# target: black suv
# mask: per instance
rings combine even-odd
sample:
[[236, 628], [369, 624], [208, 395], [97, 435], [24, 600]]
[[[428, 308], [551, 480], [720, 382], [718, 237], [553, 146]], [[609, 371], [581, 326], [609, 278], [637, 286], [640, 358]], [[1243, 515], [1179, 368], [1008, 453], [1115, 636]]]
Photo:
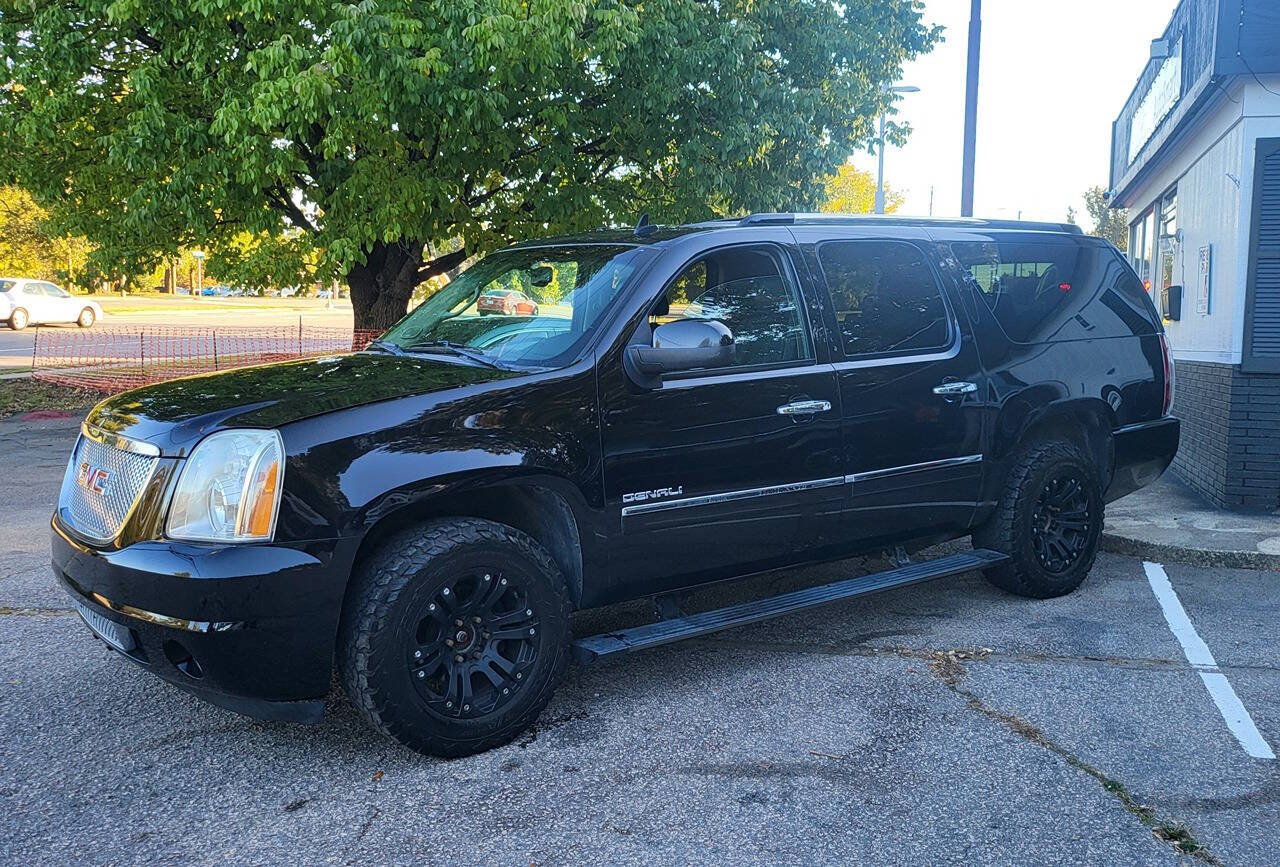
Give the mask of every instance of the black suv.
[[[317, 720], [336, 664], [350, 699], [374, 727], [420, 752], [458, 756], [504, 743], [535, 721], [574, 655], [585, 661], [863, 593], [978, 568], [1009, 592], [1045, 598], [1073, 591], [1093, 566], [1106, 502], [1156, 480], [1176, 454], [1180, 426], [1170, 415], [1172, 371], [1161, 323], [1138, 278], [1113, 247], [1068, 225], [765, 214], [674, 228], [642, 227], [517, 245], [479, 260], [362, 352], [198, 376], [127, 392], [100, 403], [83, 423], [53, 520], [53, 570], [94, 632], [136, 663], [225, 707], [270, 719]], [[686, 616], [670, 594], [693, 585], [876, 550], [897, 552], [892, 570]], [[662, 620], [620, 632], [573, 640], [570, 611], [643, 596], [657, 597]], [[496, 290], [518, 291], [537, 302], [533, 314], [479, 315], [476, 300]], [[912, 564], [905, 551], [971, 534], [975, 550]]]

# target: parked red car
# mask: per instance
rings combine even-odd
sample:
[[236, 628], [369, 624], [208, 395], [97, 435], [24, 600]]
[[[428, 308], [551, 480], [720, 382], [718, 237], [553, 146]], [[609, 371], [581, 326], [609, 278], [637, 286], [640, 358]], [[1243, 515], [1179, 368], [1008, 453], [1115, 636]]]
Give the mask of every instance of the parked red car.
[[536, 302], [520, 291], [508, 289], [494, 289], [486, 291], [479, 296], [476, 303], [477, 310], [480, 315], [494, 314], [532, 316], [538, 315], [539, 309]]

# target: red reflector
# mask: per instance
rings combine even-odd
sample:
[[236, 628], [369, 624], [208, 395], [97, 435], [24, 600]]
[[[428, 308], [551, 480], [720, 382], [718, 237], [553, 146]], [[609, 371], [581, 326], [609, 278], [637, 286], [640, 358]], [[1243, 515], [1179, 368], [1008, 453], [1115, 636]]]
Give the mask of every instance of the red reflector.
[[1071, 288], [1071, 284], [1067, 282], [1061, 282], [1058, 287], [1062, 292], [1069, 292]]

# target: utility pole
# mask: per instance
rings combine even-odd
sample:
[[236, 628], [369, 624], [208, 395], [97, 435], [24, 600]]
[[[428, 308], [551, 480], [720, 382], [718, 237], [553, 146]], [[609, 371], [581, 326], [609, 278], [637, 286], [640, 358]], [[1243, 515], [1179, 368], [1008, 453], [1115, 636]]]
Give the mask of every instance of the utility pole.
[[981, 27], [981, 0], [971, 0], [971, 15], [969, 25], [963, 153], [962, 164], [961, 217], [973, 217], [975, 151], [976, 147], [976, 123]]
[[[879, 120], [877, 151], [878, 160], [877, 183], [874, 199], [874, 214], [885, 214], [884, 165], [886, 110], [882, 110]], [[882, 85], [881, 92], [886, 95], [897, 93], [901, 94], [919, 92], [919, 87], [907, 85], [894, 86]]]

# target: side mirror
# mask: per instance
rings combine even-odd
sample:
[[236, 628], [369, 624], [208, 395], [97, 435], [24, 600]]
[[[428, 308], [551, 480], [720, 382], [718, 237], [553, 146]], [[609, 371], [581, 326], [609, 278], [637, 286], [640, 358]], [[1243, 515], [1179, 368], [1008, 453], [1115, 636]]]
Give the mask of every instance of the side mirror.
[[628, 348], [624, 356], [624, 365], [631, 377], [641, 386], [656, 388], [664, 374], [708, 368], [718, 368], [733, 364], [736, 355], [733, 335], [730, 329], [719, 321], [708, 320], [682, 319], [656, 326], [653, 333], [652, 346], [633, 345]]

